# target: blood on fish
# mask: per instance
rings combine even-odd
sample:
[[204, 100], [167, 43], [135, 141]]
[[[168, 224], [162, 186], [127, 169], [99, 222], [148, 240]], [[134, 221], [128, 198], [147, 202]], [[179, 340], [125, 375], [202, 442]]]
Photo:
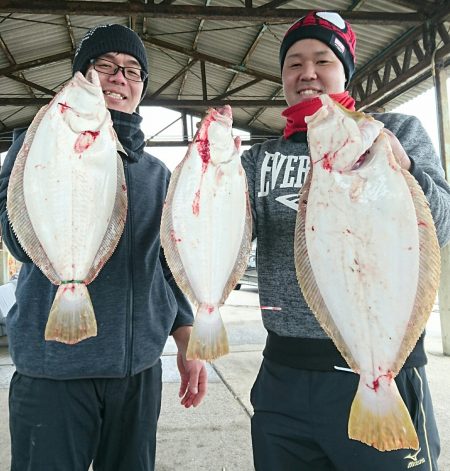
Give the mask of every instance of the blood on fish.
[[199, 215], [200, 209], [200, 189], [196, 191], [194, 199], [192, 205], [192, 210], [194, 215]]
[[59, 110], [61, 114], [65, 113], [68, 109], [71, 109], [71, 107], [64, 102], [63, 103], [59, 102], [58, 104]]
[[[368, 384], [366, 384], [367, 387], [375, 392], [377, 392], [380, 386], [380, 382], [379, 384], [380, 379], [384, 377], [391, 381], [393, 377], [393, 375], [392, 371], [388, 371], [388, 373], [380, 375], [372, 382], [372, 386], [371, 386]], [[379, 369], [380, 370], [381, 370], [380, 366]]]
[[127, 189], [127, 188], [125, 184], [122, 184], [122, 189], [125, 193]]
[[72, 283], [68, 284], [66, 284], [63, 289], [63, 292], [70, 291], [73, 293], [75, 290], [75, 285]]
[[209, 141], [206, 137], [205, 139], [198, 139], [196, 142], [198, 151], [203, 163], [208, 163], [210, 159], [210, 145]]
[[216, 181], [218, 184], [221, 180], [224, 174], [223, 170], [222, 170], [219, 168], [216, 173]]
[[418, 223], [418, 227], [419, 226], [427, 227], [427, 224], [423, 221], [419, 221]]
[[90, 130], [81, 132], [76, 141], [74, 145], [74, 149], [76, 153], [81, 153], [85, 151], [93, 144], [100, 133], [100, 131], [88, 131]]
[[177, 238], [174, 230], [172, 229], [170, 232], [170, 236], [172, 241], [177, 242], [181, 242], [182, 239], [181, 238]]
[[331, 172], [332, 168], [332, 165], [331, 165], [329, 153], [326, 153], [323, 158], [323, 162], [322, 165], [325, 170], [329, 172]]
[[203, 163], [202, 168], [202, 173], [206, 172], [208, 164], [211, 160], [210, 151], [210, 144], [208, 136], [208, 129], [211, 121], [215, 121], [214, 117], [211, 115], [209, 121], [205, 122], [205, 124], [200, 130], [198, 135], [195, 141], [196, 143], [198, 152], [201, 158]]

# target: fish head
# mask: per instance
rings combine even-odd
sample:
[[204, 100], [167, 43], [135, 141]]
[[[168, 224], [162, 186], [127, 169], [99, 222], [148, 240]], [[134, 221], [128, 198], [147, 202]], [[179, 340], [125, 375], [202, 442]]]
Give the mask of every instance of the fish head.
[[71, 80], [62, 91], [61, 95], [59, 94], [55, 97], [56, 109], [61, 115], [63, 120], [70, 129], [72, 131], [77, 134], [86, 130], [97, 131], [110, 116], [106, 106], [98, 75], [95, 70], [90, 70], [85, 78], [80, 72], [76, 72]]
[[381, 131], [384, 124], [363, 113], [350, 111], [338, 104], [327, 95], [321, 95], [322, 107], [312, 116], [306, 117], [308, 142], [311, 150], [312, 165], [322, 165], [326, 170], [342, 172], [350, 171], [359, 167], [367, 154], [366, 154]]
[[204, 162], [210, 162], [214, 165], [226, 163], [238, 157], [239, 155], [240, 139], [234, 139], [232, 135], [232, 111], [230, 105], [225, 105], [224, 107], [216, 109], [210, 109], [208, 113], [201, 123], [199, 131], [196, 138], [197, 148], [202, 150], [200, 153], [201, 157]]

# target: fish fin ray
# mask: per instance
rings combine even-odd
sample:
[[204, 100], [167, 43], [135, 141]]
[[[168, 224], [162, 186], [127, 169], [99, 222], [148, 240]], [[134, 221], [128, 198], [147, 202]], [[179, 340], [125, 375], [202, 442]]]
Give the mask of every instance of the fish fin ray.
[[85, 283], [67, 283], [58, 287], [49, 315], [45, 331], [45, 340], [52, 340], [67, 344], [75, 344], [83, 340], [97, 335], [97, 325], [91, 300]]
[[435, 226], [428, 202], [424, 194], [422, 189], [413, 176], [407, 170], [402, 170], [403, 175], [410, 190], [415, 208], [418, 224], [420, 249], [419, 256], [419, 277], [416, 295], [413, 310], [408, 327], [398, 352], [400, 352], [392, 369], [396, 373], [400, 370], [404, 363], [416, 344], [418, 339], [424, 330], [435, 301], [440, 282], [440, 267], [441, 263], [439, 243], [437, 238]]
[[116, 153], [117, 165], [117, 185], [115, 201], [110, 220], [107, 229], [90, 269], [84, 281], [87, 285], [94, 280], [104, 265], [114, 253], [124, 229], [127, 215], [127, 209], [128, 203], [126, 187], [126, 183], [122, 161], [120, 156]]
[[220, 314], [219, 308], [216, 306], [210, 308], [202, 303], [198, 309], [188, 345], [186, 356], [188, 360], [198, 359], [210, 361], [229, 353], [229, 348], [227, 335], [223, 321]]
[[294, 241], [294, 255], [297, 279], [305, 300], [321, 326], [332, 340], [348, 364], [355, 372], [359, 371], [359, 366], [348, 348], [333, 319], [319, 290], [310, 262], [306, 244], [305, 229], [305, 223], [308, 197], [311, 181], [311, 177], [313, 169], [311, 164], [310, 170], [304, 184], [299, 193], [298, 211], [296, 221]]
[[418, 437], [407, 408], [400, 395], [394, 379], [390, 381], [380, 381], [378, 390], [368, 389], [361, 379], [351, 408], [348, 426], [348, 432], [349, 438], [363, 442], [381, 451], [388, 451], [400, 449], [419, 449]]
[[14, 233], [24, 251], [33, 262], [53, 284], [59, 284], [61, 280], [57, 272], [50, 261], [36, 234], [26, 207], [23, 184], [25, 167], [30, 147], [37, 129], [45, 114], [49, 105], [41, 108], [36, 115], [27, 131], [23, 144], [16, 158], [10, 177], [7, 193], [7, 214]]

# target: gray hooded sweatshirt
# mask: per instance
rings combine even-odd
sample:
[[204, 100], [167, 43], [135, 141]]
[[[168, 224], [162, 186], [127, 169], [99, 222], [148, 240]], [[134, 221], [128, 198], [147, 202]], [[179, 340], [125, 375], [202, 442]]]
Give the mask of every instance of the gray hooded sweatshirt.
[[[345, 362], [308, 307], [298, 286], [294, 262], [294, 234], [298, 203], [298, 193], [304, 182], [309, 168], [309, 155], [305, 131], [286, 139], [282, 137], [256, 145], [242, 154], [242, 162], [247, 175], [254, 226], [254, 236], [258, 240], [257, 259], [260, 305], [278, 307], [282, 310], [262, 310], [262, 320], [269, 334], [264, 353], [265, 357], [290, 366], [309, 369], [330, 370], [335, 366], [346, 366]], [[445, 178], [441, 163], [426, 132], [417, 118], [400, 114], [391, 113], [387, 114], [374, 114], [374, 118], [380, 121], [396, 135], [413, 163], [410, 170], [421, 186], [429, 202], [441, 247], [450, 240], [450, 187]], [[418, 367], [426, 363], [422, 336], [406, 364]]]

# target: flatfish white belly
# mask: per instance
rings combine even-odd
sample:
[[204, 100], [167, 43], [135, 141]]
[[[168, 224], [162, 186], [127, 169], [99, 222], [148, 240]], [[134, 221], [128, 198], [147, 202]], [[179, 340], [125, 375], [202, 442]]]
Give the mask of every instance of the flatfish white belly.
[[27, 132], [24, 143], [18, 155], [12, 172], [8, 190], [8, 215], [20, 243], [33, 261], [54, 284], [59, 285], [46, 327], [45, 338], [71, 344], [97, 334], [95, 315], [86, 286], [94, 279], [117, 245], [126, 220], [127, 202], [126, 187], [122, 164], [117, 152], [119, 146], [96, 72], [91, 70], [88, 80], [79, 73], [37, 115]]
[[311, 172], [300, 195], [295, 241], [295, 251], [297, 275], [304, 297], [324, 329], [332, 339], [352, 369], [360, 375], [360, 383], [351, 409], [349, 421], [349, 436], [384, 451], [402, 448], [418, 448], [418, 439], [408, 411], [399, 394], [394, 379], [423, 331], [434, 302], [439, 282], [440, 258], [434, 225], [424, 193], [409, 172], [402, 170], [393, 155], [387, 135], [381, 129], [383, 125], [366, 114], [349, 112], [335, 103], [327, 95], [322, 95], [323, 107], [308, 120], [308, 138], [311, 154]]
[[240, 161], [239, 152], [240, 140], [232, 137], [232, 121], [231, 108], [227, 106], [219, 110], [211, 109], [201, 123], [200, 128], [184, 159], [175, 170], [172, 176], [164, 209], [161, 228], [161, 236], [166, 258], [178, 285], [198, 308], [187, 352], [188, 358], [214, 359], [228, 352], [228, 341], [219, 310], [245, 270], [251, 245], [251, 216], [249, 206], [246, 177]]

